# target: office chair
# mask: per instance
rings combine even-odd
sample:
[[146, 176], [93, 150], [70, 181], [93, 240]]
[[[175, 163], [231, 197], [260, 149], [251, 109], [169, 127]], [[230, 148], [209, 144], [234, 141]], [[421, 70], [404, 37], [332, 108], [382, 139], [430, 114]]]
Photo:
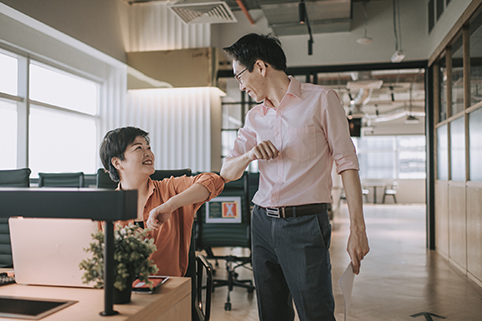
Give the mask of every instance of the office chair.
[[79, 188], [84, 187], [84, 172], [47, 173], [39, 172], [39, 178], [38, 187], [75, 187]]
[[[206, 209], [206, 204], [198, 211], [197, 226], [197, 243], [198, 249], [202, 249], [216, 247], [239, 247], [251, 249], [250, 210], [248, 172], [245, 172], [239, 180], [227, 183], [223, 191], [218, 197], [239, 197], [241, 201], [241, 223], [219, 223], [207, 222], [206, 218], [209, 214]], [[225, 310], [231, 310], [230, 293], [235, 286], [246, 288], [249, 294], [255, 290], [252, 280], [239, 280], [236, 272], [236, 268], [251, 264], [251, 254], [247, 257], [241, 257], [230, 255], [222, 256], [208, 255], [207, 259], [222, 259], [226, 261], [226, 267], [228, 274], [228, 279], [214, 279], [213, 288], [224, 286], [228, 287], [227, 301], [225, 303]], [[208, 203], [216, 203], [215, 198]]]
[[[0, 170], [0, 187], [30, 187], [30, 181], [29, 179], [31, 171], [29, 168], [22, 168], [24, 169], [6, 170]], [[10, 268], [13, 266], [11, 245], [8, 221], [8, 218], [0, 218], [0, 268]]]

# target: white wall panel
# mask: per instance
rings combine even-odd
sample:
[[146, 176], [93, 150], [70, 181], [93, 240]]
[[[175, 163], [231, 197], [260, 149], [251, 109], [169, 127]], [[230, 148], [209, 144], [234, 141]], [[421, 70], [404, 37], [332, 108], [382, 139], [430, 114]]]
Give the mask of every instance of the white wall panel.
[[219, 91], [213, 88], [176, 88], [174, 89], [157, 89], [129, 90], [127, 97], [127, 112], [126, 125], [139, 127], [149, 132], [151, 140], [151, 147], [156, 157], [155, 162], [155, 169], [171, 169], [190, 168], [194, 171], [211, 171], [211, 106], [217, 95], [212, 96], [212, 91]]
[[182, 22], [180, 18], [173, 14], [169, 9], [166, 3], [155, 2], [153, 3], [147, 3], [133, 4], [130, 9], [129, 18], [129, 43], [125, 51], [144, 51], [167, 50], [206, 47], [210, 46], [210, 24], [197, 24], [187, 25]]

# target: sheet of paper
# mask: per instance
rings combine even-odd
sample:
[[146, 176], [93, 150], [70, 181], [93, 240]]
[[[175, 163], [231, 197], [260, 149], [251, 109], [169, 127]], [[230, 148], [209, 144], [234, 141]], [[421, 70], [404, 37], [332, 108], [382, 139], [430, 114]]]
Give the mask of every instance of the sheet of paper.
[[344, 299], [344, 311], [345, 321], [346, 321], [348, 310], [351, 302], [351, 298], [355, 274], [353, 270], [351, 262], [350, 262], [339, 281], [339, 282]]

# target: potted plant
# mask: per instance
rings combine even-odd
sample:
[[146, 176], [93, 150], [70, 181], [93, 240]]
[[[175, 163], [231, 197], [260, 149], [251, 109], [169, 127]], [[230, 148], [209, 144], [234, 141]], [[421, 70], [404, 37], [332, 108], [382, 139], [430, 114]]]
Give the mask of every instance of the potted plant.
[[[142, 230], [137, 226], [131, 223], [124, 227], [117, 225], [114, 234], [114, 303], [120, 304], [130, 302], [130, 296], [132, 288], [132, 282], [137, 278], [149, 285], [153, 284], [149, 279], [149, 275], [157, 273], [158, 269], [152, 260], [150, 260], [150, 255], [157, 249], [152, 239], [147, 236], [148, 230]], [[92, 253], [92, 258], [83, 260], [79, 264], [80, 269], [86, 271], [82, 278], [84, 283], [96, 282], [94, 288], [102, 288], [104, 279], [104, 232], [100, 230], [96, 233], [92, 234], [93, 240], [89, 247], [83, 250]]]

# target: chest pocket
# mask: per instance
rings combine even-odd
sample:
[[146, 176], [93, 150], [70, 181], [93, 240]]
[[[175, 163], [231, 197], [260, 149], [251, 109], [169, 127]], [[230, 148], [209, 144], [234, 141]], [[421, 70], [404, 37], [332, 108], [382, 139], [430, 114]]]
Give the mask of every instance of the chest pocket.
[[316, 143], [316, 137], [317, 135], [315, 126], [305, 126], [307, 127], [291, 128], [286, 130], [284, 138], [284, 146], [283, 151], [288, 158], [298, 161], [306, 161], [314, 157], [315, 157], [317, 148]]

